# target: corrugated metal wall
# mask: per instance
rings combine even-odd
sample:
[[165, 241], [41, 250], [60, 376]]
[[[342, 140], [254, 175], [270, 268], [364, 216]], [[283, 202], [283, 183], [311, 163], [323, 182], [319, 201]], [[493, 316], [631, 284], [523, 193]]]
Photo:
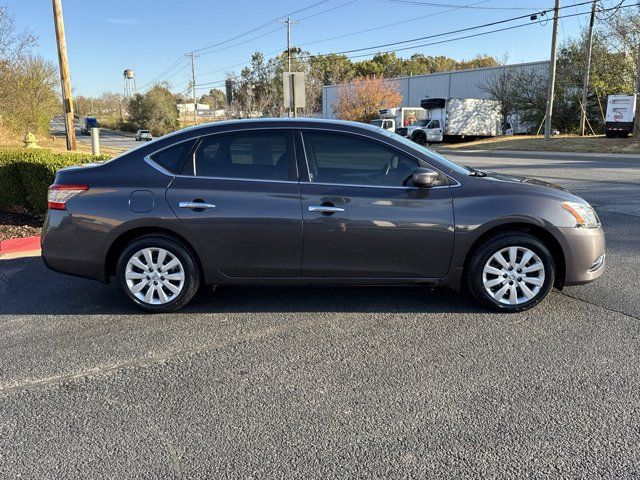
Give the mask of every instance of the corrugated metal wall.
[[[541, 61], [528, 63], [507, 65], [498, 67], [465, 70], [390, 79], [398, 83], [403, 99], [401, 106], [420, 106], [420, 100], [426, 97], [439, 98], [490, 98], [480, 87], [483, 83], [489, 82], [499, 69], [510, 69], [515, 68], [545, 72], [548, 67], [548, 61]], [[338, 85], [323, 86], [323, 110], [322, 114], [324, 118], [335, 118], [333, 107], [337, 99]]]

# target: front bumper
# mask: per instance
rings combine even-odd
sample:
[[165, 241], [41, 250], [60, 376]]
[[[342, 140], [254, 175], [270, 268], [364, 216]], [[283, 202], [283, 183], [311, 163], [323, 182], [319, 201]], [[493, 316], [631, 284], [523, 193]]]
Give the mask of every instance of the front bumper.
[[605, 238], [603, 229], [601, 227], [596, 229], [578, 228], [560, 228], [565, 243], [564, 247], [565, 261], [565, 286], [579, 285], [589, 283], [601, 276], [605, 269], [606, 260], [605, 253]]

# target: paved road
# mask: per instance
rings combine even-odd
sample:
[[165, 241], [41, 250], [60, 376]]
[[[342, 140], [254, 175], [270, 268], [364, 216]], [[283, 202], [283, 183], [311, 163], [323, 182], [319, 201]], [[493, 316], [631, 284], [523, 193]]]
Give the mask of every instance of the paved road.
[[[140, 142], [136, 142], [132, 133], [124, 132], [102, 128], [100, 130], [100, 141], [101, 147], [109, 147], [127, 150], [140, 145]], [[50, 127], [51, 133], [64, 135], [65, 129], [62, 117], [55, 117], [51, 123]], [[76, 137], [77, 141], [89, 144], [91, 143], [91, 136], [81, 134], [80, 128], [76, 128]]]
[[40, 478], [87, 477], [190, 478], [317, 478], [340, 477], [382, 478], [523, 477], [639, 477], [640, 471], [640, 300], [638, 274], [640, 266], [640, 161], [613, 161], [476, 158], [464, 157], [460, 162], [507, 172], [527, 173], [565, 185], [597, 205], [608, 234], [608, 271], [598, 283], [554, 293], [535, 310], [513, 315], [499, 315], [480, 310], [464, 296], [449, 291], [418, 288], [219, 288], [214, 295], [203, 291], [189, 308], [174, 314], [147, 316], [133, 310], [114, 287], [49, 273], [36, 258], [0, 260], [0, 477]]

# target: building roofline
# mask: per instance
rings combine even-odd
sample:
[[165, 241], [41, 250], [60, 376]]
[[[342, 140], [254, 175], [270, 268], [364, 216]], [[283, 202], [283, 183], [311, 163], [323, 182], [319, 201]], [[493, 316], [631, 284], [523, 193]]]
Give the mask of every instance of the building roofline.
[[[437, 72], [426, 74], [411, 75], [395, 77], [384, 78], [383, 81], [391, 81], [400, 80], [408, 78], [414, 78], [436, 76], [460, 73], [493, 70], [503, 68], [528, 66], [535, 65], [548, 64], [550, 60], [539, 60], [541, 61], [526, 62], [489, 67], [473, 68], [461, 70], [453, 70], [442, 72]], [[322, 89], [326, 88], [353, 84], [355, 82], [344, 83], [327, 85], [323, 85]]]

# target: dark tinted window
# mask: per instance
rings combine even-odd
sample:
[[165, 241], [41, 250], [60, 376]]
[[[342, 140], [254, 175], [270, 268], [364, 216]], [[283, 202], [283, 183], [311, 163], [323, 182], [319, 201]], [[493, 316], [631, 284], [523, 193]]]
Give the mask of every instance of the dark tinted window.
[[289, 176], [289, 156], [288, 135], [286, 131], [268, 132], [254, 132], [214, 135], [203, 138], [201, 143], [196, 150], [190, 166], [185, 165], [185, 173], [211, 177], [260, 179], [273, 180], [287, 180]]
[[379, 142], [361, 137], [341, 134], [306, 132], [304, 136], [305, 148], [312, 182], [380, 186], [402, 186], [405, 181], [419, 165], [417, 161], [385, 146]]
[[[196, 140], [190, 140], [178, 144], [151, 155], [152, 160], [167, 170], [173, 173], [177, 173], [181, 168], [186, 155], [188, 154]], [[141, 131], [143, 134], [145, 131]]]

